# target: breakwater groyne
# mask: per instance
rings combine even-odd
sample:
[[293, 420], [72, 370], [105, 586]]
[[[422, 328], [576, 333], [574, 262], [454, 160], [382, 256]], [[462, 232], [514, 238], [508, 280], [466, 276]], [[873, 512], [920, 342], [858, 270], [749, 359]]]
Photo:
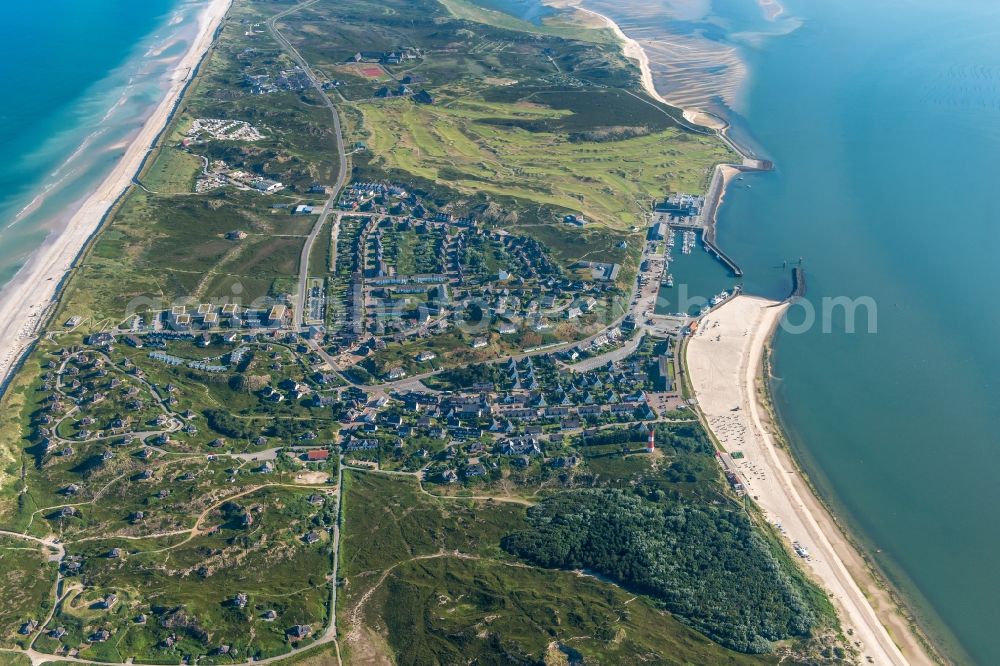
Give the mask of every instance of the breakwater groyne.
[[713, 254], [724, 264], [731, 270], [736, 277], [743, 277], [744, 273], [737, 263], [717, 246], [714, 242], [705, 236], [703, 242], [708, 251]]
[[[715, 244], [718, 211], [724, 199], [725, 192], [729, 182], [736, 173], [748, 173], [769, 171], [773, 169], [773, 163], [767, 160], [760, 160], [749, 157], [745, 157], [743, 162], [739, 164], [726, 163], [717, 165], [714, 170], [708, 190], [705, 197], [705, 202], [701, 214], [701, 218], [705, 231], [707, 239]], [[721, 131], [719, 137], [726, 137]]]
[[738, 173], [761, 172], [774, 170], [772, 161], [755, 157], [752, 152], [740, 146], [727, 135], [728, 125], [716, 131], [717, 136], [732, 150], [743, 159], [740, 163], [723, 163], [715, 166], [700, 217], [701, 224], [703, 228], [703, 241], [706, 247], [731, 269], [738, 278], [745, 274], [735, 261], [720, 249], [717, 243], [716, 230], [718, 211], [724, 199], [727, 186], [734, 175]]
[[714, 241], [707, 237], [707, 227], [702, 224], [689, 224], [674, 222], [670, 222], [669, 225], [672, 229], [696, 231], [702, 233], [702, 241], [707, 251], [714, 255], [733, 272], [736, 277], [742, 277], [744, 273], [737, 263], [717, 246]]
[[[733, 272], [736, 277], [742, 277], [744, 273], [737, 263], [718, 246], [716, 239], [716, 229], [718, 212], [724, 198], [726, 188], [735, 173], [768, 171], [773, 169], [773, 163], [767, 160], [760, 160], [745, 156], [742, 164], [720, 164], [715, 167], [700, 217], [700, 226], [703, 231], [703, 241], [707, 249], [718, 258]], [[725, 142], [739, 152], [734, 143], [726, 137], [724, 132], [720, 130], [719, 135]]]
[[806, 289], [806, 282], [805, 271], [802, 266], [795, 266], [792, 270], [792, 291], [786, 301], [791, 302], [797, 299], [804, 297]]

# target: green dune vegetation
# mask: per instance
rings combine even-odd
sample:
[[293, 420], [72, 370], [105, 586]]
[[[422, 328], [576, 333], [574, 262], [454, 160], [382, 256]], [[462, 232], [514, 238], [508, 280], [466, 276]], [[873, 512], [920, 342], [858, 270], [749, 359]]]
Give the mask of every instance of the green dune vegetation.
[[469, 0], [440, 0], [452, 16], [461, 19], [529, 33], [555, 35], [600, 43], [614, 44], [617, 39], [612, 31], [597, 19], [581, 12], [563, 11], [547, 13], [539, 22], [529, 22], [497, 9], [498, 2], [473, 2]]
[[760, 536], [742, 512], [713, 505], [701, 506], [663, 500], [654, 503], [622, 490], [585, 490], [555, 495], [528, 511], [532, 528], [506, 538], [504, 548], [542, 566], [592, 570], [632, 588], [645, 590], [663, 602], [674, 615], [724, 645], [743, 652], [764, 653], [771, 651], [771, 641], [790, 636], [807, 636], [819, 621], [816, 605], [823, 603], [822, 596], [779, 564], [783, 552]]
[[[550, 346], [602, 337], [609, 350], [627, 342], [624, 323], [601, 321], [596, 297], [626, 304], [644, 245], [646, 214], [653, 199], [675, 190], [702, 191], [716, 162], [732, 157], [714, 137], [685, 126], [679, 111], [650, 99], [609, 33], [565, 9], [532, 27], [463, 0], [325, 0], [309, 3], [236, 0], [215, 45], [146, 166], [72, 273], [48, 327], [0, 399], [0, 639], [0, 659], [27, 649], [112, 663], [238, 663], [273, 657], [276, 664], [448, 664], [751, 664], [836, 661], [847, 641], [823, 595], [801, 576], [771, 527], [726, 484], [702, 424], [676, 399], [659, 415], [649, 403], [667, 341], [637, 341], [637, 351], [586, 373], [572, 372]], [[547, 295], [555, 329], [508, 330], [488, 312], [496, 304], [472, 304], [461, 317], [485, 323], [481, 341], [458, 329], [444, 302], [511, 291], [510, 310], [526, 313]], [[334, 319], [375, 299], [428, 302], [436, 300], [425, 330], [389, 330], [335, 328]], [[301, 252], [313, 228], [317, 230], [305, 282], [314, 301], [328, 301], [327, 331], [288, 327], [280, 312], [298, 288]], [[336, 104], [344, 129], [351, 186], [324, 225], [317, 224], [340, 165], [326, 94]], [[415, 284], [365, 286], [366, 278], [416, 274]], [[634, 451], [652, 429], [656, 434], [656, 455]], [[310, 80], [285, 43], [286, 37], [317, 76]], [[392, 384], [392, 369], [428, 384]], [[267, 27], [278, 13], [279, 39]]]
[[[478, 193], [580, 215], [599, 224], [623, 231], [641, 222], [653, 199], [668, 191], [699, 191], [713, 166], [729, 157], [723, 145], [712, 137], [698, 136], [677, 128], [672, 118], [650, 101], [620, 90], [592, 89], [577, 91], [519, 85], [490, 89], [452, 99], [442, 94], [437, 105], [423, 105], [390, 101], [361, 106], [371, 136], [368, 145], [373, 157], [369, 165], [407, 173], [453, 187], [465, 194]], [[547, 222], [558, 223], [562, 217]]]
[[411, 479], [352, 471], [345, 476], [345, 529], [342, 558], [345, 589], [338, 616], [346, 636], [345, 654], [361, 663], [390, 657], [398, 664], [457, 663], [471, 659], [479, 663], [540, 663], [556, 657], [594, 663], [697, 663], [730, 664], [774, 663], [774, 657], [755, 657], [722, 648], [663, 611], [655, 596], [638, 595], [592, 576], [529, 566], [500, 549], [501, 536], [530, 528], [522, 502], [430, 497]]
[[[660, 104], [642, 90], [637, 71], [603, 29], [569, 11], [557, 12], [537, 26], [467, 2], [418, 2], [351, 0], [342, 3], [317, 3], [285, 20], [290, 41], [325, 74], [341, 82], [336, 93], [344, 99], [344, 116], [350, 120], [349, 144], [360, 146], [351, 157], [355, 180], [391, 180], [409, 184], [460, 213], [467, 213], [541, 240], [561, 264], [568, 266], [581, 259], [622, 263], [619, 284], [627, 285], [635, 274], [637, 233], [654, 199], [672, 191], [704, 191], [715, 164], [735, 158], [714, 136], [690, 130], [677, 109]], [[395, 82], [363, 78], [352, 58], [361, 53], [413, 46], [421, 56], [394, 66]], [[346, 23], [333, 40], [326, 37], [326, 25]], [[587, 224], [573, 227], [562, 222], [566, 215], [580, 216]], [[365, 30], [356, 31], [351, 22], [365, 16]]]

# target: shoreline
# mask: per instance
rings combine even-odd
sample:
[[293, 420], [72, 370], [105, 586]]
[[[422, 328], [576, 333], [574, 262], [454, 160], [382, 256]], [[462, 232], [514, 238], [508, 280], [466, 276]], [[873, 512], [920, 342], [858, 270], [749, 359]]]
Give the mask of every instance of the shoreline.
[[780, 417], [774, 405], [770, 380], [772, 376], [773, 341], [777, 325], [766, 339], [758, 375], [761, 384], [759, 388], [758, 399], [766, 414], [767, 424], [771, 427], [779, 449], [804, 486], [805, 496], [815, 504], [816, 510], [826, 514], [839, 534], [847, 543], [852, 561], [847, 563], [850, 571], [863, 571], [860, 577], [869, 584], [863, 589], [870, 603], [874, 600], [876, 614], [885, 627], [885, 617], [889, 616], [893, 621], [886, 627], [892, 635], [902, 634], [912, 640], [905, 641], [907, 648], [917, 653], [919, 663], [936, 664], [952, 663], [932, 640], [901, 592], [893, 585], [860, 539], [819, 491], [793, 451]]
[[[852, 640], [860, 638], [877, 663], [906, 664], [935, 664], [942, 658], [882, 574], [878, 571], [815, 490], [791, 452], [774, 411], [766, 379], [771, 343], [788, 304], [741, 294], [709, 314], [703, 325], [721, 310], [727, 314], [735, 312], [734, 302], [760, 301], [768, 311], [755, 326], [743, 328], [747, 346], [738, 356], [738, 367], [743, 371], [730, 388], [737, 393], [743, 392], [762, 442], [762, 463], [774, 478], [782, 478], [785, 498], [795, 498], [785, 507], [802, 526], [809, 526], [827, 560], [826, 567], [804, 566], [827, 591], [841, 621], [857, 627]], [[715, 242], [717, 214], [731, 180], [740, 172], [772, 170], [771, 162], [759, 160], [728, 136], [729, 124], [722, 119], [698, 109], [682, 109], [684, 119], [712, 131], [743, 160], [743, 164], [720, 164], [715, 167], [706, 204], [706, 237]], [[579, 5], [583, 0], [568, 3], [575, 9], [602, 20], [623, 44], [623, 54], [638, 63], [643, 89], [653, 98], [672, 107], [655, 89], [648, 56], [637, 41], [627, 36], [611, 18]], [[774, 20], [784, 9], [778, 2], [760, 2], [769, 20]], [[724, 443], [724, 434], [706, 422], [717, 442]], [[695, 389], [694, 372], [688, 376], [698, 400], [705, 391]], [[757, 501], [760, 508], [771, 515], [764, 501]], [[690, 343], [685, 346], [685, 365], [690, 351]], [[781, 502], [771, 501], [772, 508]]]
[[666, 105], [679, 109], [686, 121], [694, 125], [705, 128], [715, 133], [736, 153], [745, 161], [759, 161], [752, 152], [734, 141], [728, 134], [729, 124], [726, 120], [704, 110], [686, 108], [663, 97], [655, 87], [648, 54], [636, 40], [628, 36], [613, 19], [594, 10], [582, 6], [583, 0], [570, 0], [566, 2], [546, 2], [552, 6], [563, 8], [568, 7], [591, 16], [605, 24], [622, 44], [622, 49], [625, 57], [636, 62], [641, 74], [640, 78], [644, 91], [652, 98]]
[[110, 213], [129, 190], [136, 176], [140, 173], [161, 135], [171, 121], [187, 87], [197, 74], [201, 63], [214, 42], [219, 28], [230, 7], [231, 0], [209, 0], [198, 15], [198, 29], [188, 49], [178, 61], [171, 78], [170, 86], [152, 113], [142, 126], [112, 170], [72, 215], [64, 228], [46, 238], [28, 261], [3, 288], [0, 301], [0, 396], [30, 350], [52, 313], [68, 277], [90, 243], [103, 226]]
[[680, 109], [685, 120], [714, 134], [741, 159], [740, 163], [723, 163], [715, 166], [710, 183], [702, 216], [705, 229], [705, 237], [711, 244], [716, 244], [717, 215], [731, 181], [740, 172], [771, 171], [774, 165], [769, 161], [760, 159], [751, 151], [740, 145], [729, 136], [730, 123], [706, 111], [695, 109], [685, 109], [667, 100], [656, 90], [648, 55], [636, 40], [627, 36], [617, 23], [608, 16], [582, 6], [583, 0], [572, 0], [555, 6], [569, 7], [589, 15], [603, 22], [623, 45], [623, 53], [627, 58], [636, 62], [640, 70], [642, 86], [647, 95], [665, 105]]
[[789, 541], [799, 541], [810, 550], [809, 558], [803, 558], [803, 568], [826, 590], [851, 641], [861, 641], [861, 657], [871, 656], [878, 664], [935, 664], [925, 648], [925, 638], [914, 631], [912, 624], [836, 519], [818, 497], [783, 443], [783, 433], [774, 421], [766, 393], [761, 384], [767, 349], [789, 303], [740, 294], [702, 318], [698, 332], [688, 340], [684, 351], [689, 381], [698, 401], [698, 410], [724, 451], [740, 450], [745, 456], [734, 463], [745, 488], [771, 524], [777, 526]]

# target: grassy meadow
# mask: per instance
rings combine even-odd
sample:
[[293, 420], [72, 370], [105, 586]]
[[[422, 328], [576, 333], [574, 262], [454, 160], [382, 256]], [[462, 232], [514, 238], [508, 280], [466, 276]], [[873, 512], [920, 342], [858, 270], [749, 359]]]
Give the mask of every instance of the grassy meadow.
[[477, 663], [559, 663], [580, 659], [628, 663], [686, 664], [691, 663], [736, 664], [776, 663], [774, 657], [756, 657], [725, 650], [655, 607], [647, 599], [593, 577], [532, 567], [511, 558], [498, 546], [503, 535], [526, 526], [524, 504], [458, 498], [440, 499], [423, 494], [414, 479], [350, 471], [345, 473], [344, 530], [341, 554], [341, 576], [345, 579], [338, 607], [339, 627], [345, 638], [342, 649], [347, 659], [365, 663], [391, 659], [398, 664], [457, 663], [472, 659]]
[[[669, 191], [702, 191], [706, 186], [713, 166], [729, 156], [719, 141], [664, 125], [655, 106], [638, 118], [621, 118], [622, 122], [645, 122], [649, 125], [627, 125], [646, 134], [614, 142], [573, 138], [572, 127], [585, 137], [586, 128], [611, 121], [607, 116], [587, 121], [576, 117], [604, 107], [617, 113], [620, 103], [645, 108], [646, 103], [613, 91], [593, 90], [573, 93], [575, 110], [550, 106], [559, 91], [529, 92], [515, 102], [490, 102], [476, 96], [461, 97], [438, 105], [425, 106], [398, 100], [365, 104], [362, 108], [370, 135], [371, 164], [451, 186], [467, 195], [475, 193], [512, 198], [531, 204], [543, 204], [622, 231], [641, 223], [653, 200]], [[547, 221], [559, 225], [561, 218]]]

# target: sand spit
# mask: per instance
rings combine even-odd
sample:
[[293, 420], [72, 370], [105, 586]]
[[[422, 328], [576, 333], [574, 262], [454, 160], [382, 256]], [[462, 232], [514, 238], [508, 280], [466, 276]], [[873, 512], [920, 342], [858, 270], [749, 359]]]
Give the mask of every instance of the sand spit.
[[[685, 348], [688, 375], [706, 423], [725, 450], [745, 453], [738, 466], [751, 495], [773, 523], [779, 524], [790, 541], [797, 540], [811, 551], [805, 569], [829, 592], [845, 630], [851, 630], [851, 640], [860, 642], [859, 650], [875, 664], [934, 664], [894, 601], [874, 577], [861, 556], [817, 498], [787, 452], [780, 445], [760, 392], [764, 353], [788, 305], [748, 295], [739, 295], [705, 317]], [[627, 36], [618, 24], [598, 12], [574, 5], [577, 9], [601, 18], [623, 43], [625, 55], [639, 64], [645, 89], [654, 98], [671, 104], [657, 92], [648, 55], [640, 42]], [[685, 110], [685, 119], [713, 129], [737, 152], [744, 155], [744, 166], [750, 166], [752, 160], [725, 136], [726, 123], [693, 107]], [[740, 171], [732, 165], [717, 165], [712, 187], [718, 189], [709, 232], [714, 239], [714, 216], [724, 196], [727, 184]]]
[[[587, 14], [600, 18], [624, 42], [626, 55], [640, 62], [645, 76], [644, 85], [654, 97], [682, 109], [705, 112], [717, 106], [721, 102], [732, 107], [735, 103], [747, 73], [746, 67], [735, 48], [722, 45], [697, 34], [679, 35], [654, 27], [671, 19], [695, 19], [704, 10], [689, 3], [670, 3], [613, 5], [607, 0], [555, 0], [549, 4], [556, 6], [571, 6]], [[620, 23], [613, 22], [600, 12], [612, 8]]]

